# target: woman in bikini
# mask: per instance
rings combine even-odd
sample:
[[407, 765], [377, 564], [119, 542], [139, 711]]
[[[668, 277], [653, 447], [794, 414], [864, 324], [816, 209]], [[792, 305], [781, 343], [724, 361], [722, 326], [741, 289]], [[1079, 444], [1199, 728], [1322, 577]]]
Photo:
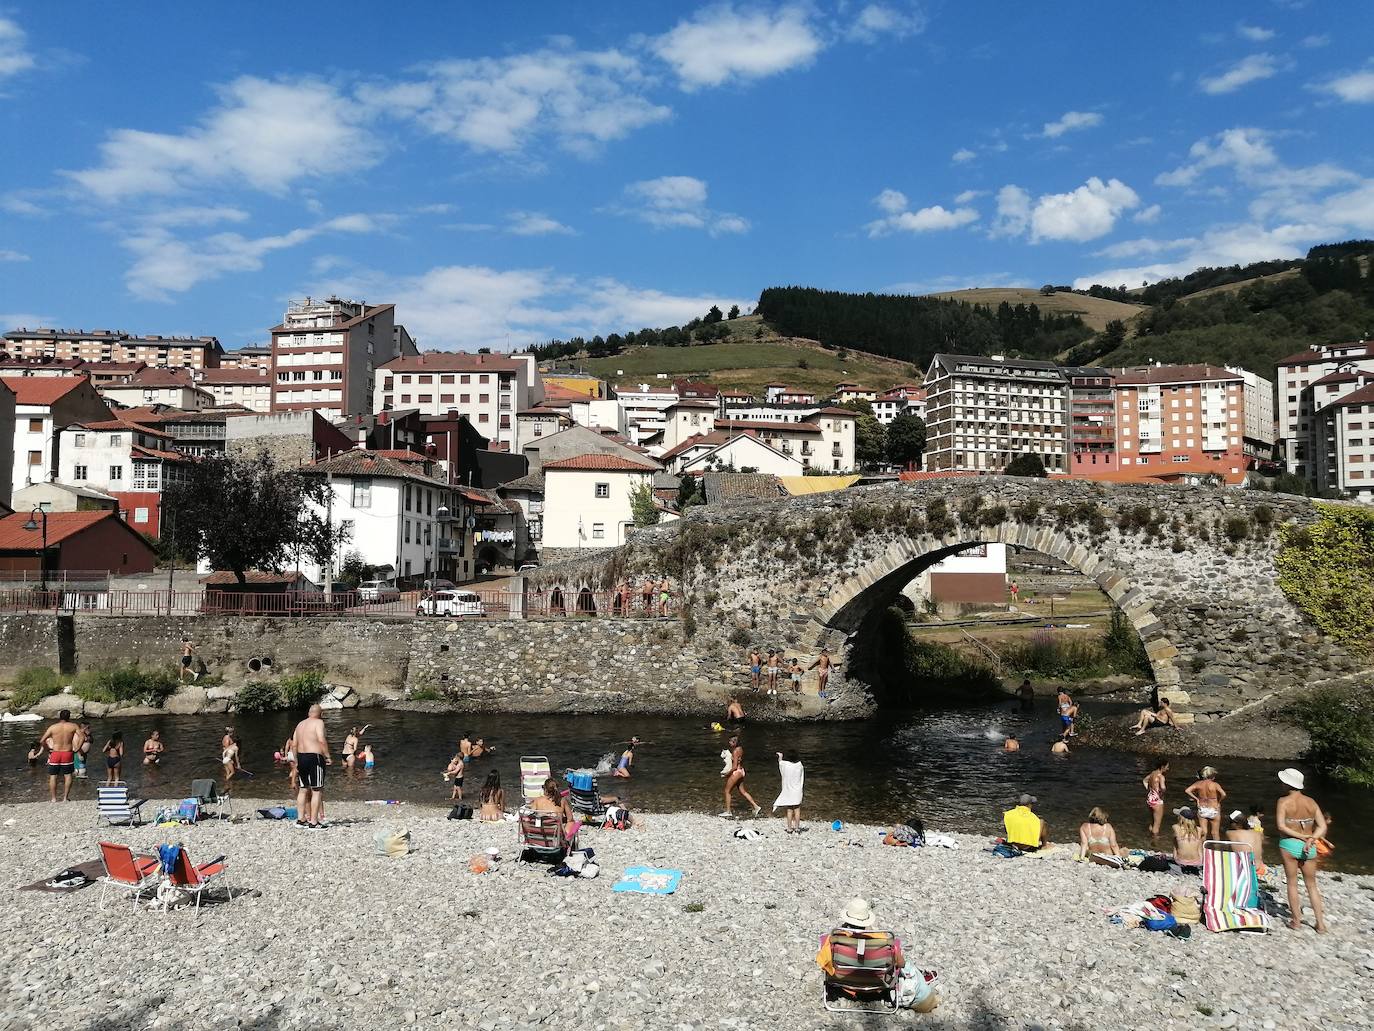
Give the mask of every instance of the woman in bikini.
[[106, 786], [112, 786], [118, 784], [122, 776], [122, 761], [124, 753], [124, 746], [121, 732], [115, 732], [109, 738], [103, 748], [107, 770]]
[[1166, 788], [1166, 775], [1169, 769], [1169, 762], [1165, 760], [1157, 763], [1142, 783], [1147, 792], [1147, 806], [1151, 813], [1150, 833], [1153, 838], [1157, 838], [1161, 831], [1164, 808], [1164, 799]]
[[479, 818], [481, 822], [501, 822], [504, 817], [504, 791], [501, 785], [499, 772], [493, 770], [488, 776], [479, 794]]
[[144, 766], [157, 765], [165, 751], [165, 746], [161, 738], [160, 731], [153, 730], [143, 746]]
[[1080, 857], [1089, 861], [1118, 868], [1122, 865], [1120, 861], [1126, 851], [1119, 846], [1114, 829], [1110, 823], [1107, 811], [1099, 807], [1094, 807], [1088, 815], [1087, 819], [1080, 827]]
[[224, 775], [225, 791], [239, 768], [239, 760], [240, 746], [236, 736], [231, 730], [227, 730], [224, 739], [222, 751], [222, 763]]
[[1190, 808], [1184, 807], [1173, 811], [1177, 821], [1172, 829], [1175, 840], [1174, 860], [1184, 874], [1196, 874], [1200, 872], [1202, 858], [1201, 854], [1203, 838], [1197, 822], [1196, 813]]
[[1217, 771], [1212, 766], [1205, 766], [1199, 773], [1199, 779], [1185, 790], [1185, 794], [1196, 803], [1198, 820], [1203, 834], [1206, 840], [1221, 840], [1221, 806], [1227, 796], [1225, 791], [1216, 781]]
[[1296, 930], [1301, 928], [1301, 908], [1297, 881], [1300, 873], [1306, 887], [1309, 901], [1315, 918], [1315, 928], [1318, 933], [1326, 933], [1323, 899], [1316, 882], [1318, 851], [1317, 844], [1327, 833], [1327, 821], [1323, 812], [1315, 801], [1303, 793], [1305, 778], [1299, 770], [1289, 768], [1278, 773], [1279, 779], [1290, 790], [1278, 802], [1276, 810], [1276, 826], [1287, 885], [1287, 896], [1290, 912], [1289, 927]]

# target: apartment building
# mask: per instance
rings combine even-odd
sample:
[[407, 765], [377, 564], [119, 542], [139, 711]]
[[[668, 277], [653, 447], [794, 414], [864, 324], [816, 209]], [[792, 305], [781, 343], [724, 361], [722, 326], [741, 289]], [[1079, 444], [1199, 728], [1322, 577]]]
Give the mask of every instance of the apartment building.
[[[272, 349], [270, 345], [248, 345], [235, 350], [225, 351], [220, 360], [220, 368], [238, 369], [257, 368], [270, 371], [272, 366]], [[405, 327], [396, 327], [403, 332]]]
[[397, 332], [394, 304], [375, 305], [331, 296], [321, 301], [310, 297], [289, 303], [281, 324], [271, 329], [273, 390], [271, 412], [316, 410], [326, 417], [336, 420], [372, 412], [377, 369], [400, 356], [396, 348], [414, 347], [408, 333]]
[[1315, 416], [1319, 409], [1333, 402], [1350, 389], [1356, 374], [1374, 371], [1374, 346], [1362, 339], [1338, 344], [1318, 345], [1281, 359], [1277, 364], [1278, 394], [1278, 443], [1286, 471], [1314, 480], [1314, 470], [1310, 457], [1317, 432]]
[[163, 515], [162, 494], [166, 486], [179, 480], [189, 459], [172, 448], [170, 434], [116, 418], [77, 423], [60, 431], [62, 445], [59, 452], [58, 482], [74, 487], [93, 489], [117, 498], [121, 516], [134, 530], [159, 537]]
[[1069, 431], [1069, 381], [1060, 368], [1052, 362], [942, 353], [934, 356], [926, 376], [928, 441], [924, 462], [927, 471], [999, 472], [1021, 454], [1037, 454], [1051, 474], [1067, 471]]
[[634, 527], [631, 492], [652, 483], [659, 464], [643, 456], [585, 453], [566, 458], [543, 462], [544, 498], [542, 534], [543, 554], [547, 558], [580, 550], [614, 547], [625, 543]]
[[4, 350], [13, 358], [34, 358], [79, 359], [86, 362], [144, 362], [151, 366], [178, 368], [216, 368], [225, 350], [214, 336], [136, 336], [123, 331], [37, 328], [21, 328], [4, 333]]
[[838, 403], [843, 404], [859, 401], [875, 402], [880, 393], [875, 389], [849, 382], [838, 383], [835, 389], [834, 398]]
[[106, 383], [98, 388], [101, 395], [107, 401], [121, 407], [160, 405], [186, 410], [197, 410], [213, 406], [216, 398], [198, 385], [196, 372], [188, 369], [145, 368], [127, 378], [127, 380]]
[[1207, 365], [1184, 365], [1122, 370], [1115, 377], [1117, 450], [1121, 468], [1215, 462], [1219, 472], [1245, 467], [1245, 378], [1238, 372]]
[[901, 384], [879, 394], [871, 402], [874, 416], [881, 425], [888, 426], [898, 415], [908, 413], [925, 420], [926, 416], [927, 394], [924, 388], [913, 384]]
[[512, 450], [516, 448], [516, 413], [535, 406], [545, 397], [535, 358], [528, 354], [498, 354], [429, 351], [422, 354], [397, 357], [378, 368], [373, 399], [375, 411], [397, 408], [416, 408], [424, 415], [439, 415], [455, 412], [467, 417], [473, 428], [490, 440]]
[[646, 383], [640, 383], [635, 390], [615, 390], [614, 396], [624, 409], [628, 435], [633, 442], [642, 444], [663, 433], [666, 427], [665, 411], [680, 399], [675, 389], [663, 388], [655, 389]]
[[75, 423], [87, 420], [104, 420], [112, 418], [110, 409], [86, 377], [3, 377], [2, 381], [15, 397], [13, 442], [12, 489], [17, 491], [28, 485], [48, 480], [58, 474], [62, 429]]
[[1111, 370], [1091, 367], [1066, 367], [1063, 371], [1070, 385], [1069, 471], [1078, 476], [1117, 471], [1118, 465], [1115, 379]]
[[1307, 457], [1314, 485], [1324, 491], [1341, 491], [1361, 502], [1374, 504], [1374, 372], [1357, 372], [1341, 396], [1319, 408], [1314, 414]]
[[205, 370], [196, 377], [196, 386], [211, 396], [213, 405], [220, 407], [232, 405], [240, 405], [255, 412], [267, 412], [271, 410], [273, 391], [273, 379], [269, 367], [243, 366]]

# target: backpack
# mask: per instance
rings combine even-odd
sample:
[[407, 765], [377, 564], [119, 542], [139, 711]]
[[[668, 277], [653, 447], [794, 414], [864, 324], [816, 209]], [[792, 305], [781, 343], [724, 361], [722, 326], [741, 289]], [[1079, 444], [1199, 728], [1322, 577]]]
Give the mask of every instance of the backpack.
[[452, 820], [471, 820], [475, 811], [471, 807], [463, 804], [453, 806], [448, 815], [447, 819]]
[[622, 806], [612, 805], [606, 810], [602, 825], [603, 829], [628, 830], [632, 824], [632, 817], [630, 811]]
[[1168, 860], [1158, 856], [1151, 855], [1145, 857], [1140, 863], [1137, 869], [1146, 872], [1156, 872], [1161, 873], [1168, 872], [1171, 868]]

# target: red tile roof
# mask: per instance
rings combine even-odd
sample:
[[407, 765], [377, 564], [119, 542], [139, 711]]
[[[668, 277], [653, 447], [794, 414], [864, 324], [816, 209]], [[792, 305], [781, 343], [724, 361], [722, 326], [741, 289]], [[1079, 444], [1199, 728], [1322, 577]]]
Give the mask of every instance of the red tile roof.
[[450, 486], [445, 482], [424, 474], [413, 460], [390, 457], [381, 453], [355, 448], [318, 461], [304, 468], [308, 471], [323, 473], [329, 472], [339, 476], [390, 478], [416, 481], [435, 486]]
[[633, 471], [642, 472], [655, 471], [658, 467], [657, 463], [636, 460], [620, 455], [596, 454], [585, 454], [565, 459], [542, 463], [544, 471], [555, 470]]
[[1362, 342], [1351, 341], [1344, 344], [1330, 345], [1337, 347], [1356, 347], [1353, 352], [1340, 355], [1333, 355], [1329, 351], [1311, 348], [1280, 358], [1275, 364], [1279, 366], [1302, 365], [1328, 361], [1335, 361], [1374, 356], [1374, 345], [1367, 345]]
[[1127, 369], [1116, 375], [1116, 383], [1123, 386], [1165, 384], [1180, 384], [1198, 382], [1217, 382], [1228, 381], [1243, 382], [1243, 376], [1237, 372], [1231, 372], [1223, 368], [1207, 365], [1176, 365], [1134, 369]]
[[35, 376], [11, 377], [5, 376], [0, 379], [16, 396], [16, 405], [50, 406], [83, 384], [89, 384], [88, 377], [52, 376]]
[[154, 459], [165, 461], [190, 461], [190, 457], [180, 452], [156, 449], [136, 445], [131, 448], [131, 456]]
[[[118, 520], [117, 513], [110, 510], [67, 512], [48, 512], [47, 517], [47, 542], [50, 547], [85, 531], [95, 524], [107, 518]], [[0, 519], [0, 550], [40, 550], [42, 539], [42, 519], [37, 519], [40, 529], [26, 530], [22, 527], [30, 517], [30, 513], [17, 512]]]
[[663, 453], [661, 458], [666, 459], [672, 458], [687, 451], [699, 446], [713, 447], [730, 439], [732, 435], [721, 430], [714, 430], [707, 434], [698, 434], [687, 438], [674, 447]]
[[[524, 366], [525, 362], [501, 355], [430, 351], [418, 355], [398, 357], [380, 366], [379, 370], [390, 372], [444, 372], [451, 371], [474, 372], [515, 372]], [[586, 394], [575, 394], [585, 399]]]
[[1361, 375], [1370, 375], [1367, 373], [1345, 372], [1334, 372], [1317, 379], [1312, 382], [1310, 386], [1314, 386], [1358, 381]]
[[843, 416], [854, 418], [857, 413], [851, 409], [835, 406], [828, 406], [817, 410], [816, 414], [820, 415]]
[[427, 460], [425, 456], [409, 450], [403, 449], [380, 449], [371, 452], [372, 454], [399, 461], [408, 462], [423, 462]]
[[1374, 403], [1374, 383], [1353, 391], [1332, 403], [1333, 406], [1343, 407], [1353, 405]]
[[148, 436], [170, 438], [171, 434], [156, 429], [144, 424], [117, 418], [110, 420], [94, 421], [75, 424], [77, 428], [98, 431], [127, 431], [139, 433]]
[[681, 398], [668, 406], [670, 408], [684, 407], [703, 408], [713, 409], [717, 407], [717, 402], [712, 401], [701, 398]]

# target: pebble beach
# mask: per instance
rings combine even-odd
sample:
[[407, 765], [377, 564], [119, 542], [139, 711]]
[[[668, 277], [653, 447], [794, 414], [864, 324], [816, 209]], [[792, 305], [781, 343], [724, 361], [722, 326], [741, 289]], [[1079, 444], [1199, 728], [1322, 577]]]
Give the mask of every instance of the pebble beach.
[[[515, 863], [515, 825], [448, 821], [446, 807], [330, 804], [331, 826], [316, 831], [259, 819], [243, 804], [227, 819], [173, 827], [95, 828], [92, 804], [0, 806], [0, 875], [11, 894], [0, 923], [9, 946], [0, 977], [4, 1028], [453, 1028], [669, 1029], [871, 1027], [873, 1020], [938, 1028], [1365, 1028], [1374, 991], [1374, 877], [1323, 876], [1331, 934], [1278, 928], [1267, 936], [1195, 932], [1189, 941], [1111, 924], [1102, 911], [1154, 894], [1199, 886], [1198, 877], [1109, 870], [1072, 861], [1070, 852], [1004, 861], [984, 852], [988, 840], [955, 834], [958, 849], [884, 847], [876, 827], [809, 823], [803, 835], [785, 835], [781, 819], [728, 820], [688, 814], [644, 814], [639, 830], [582, 832], [603, 870], [598, 880], [552, 878], [544, 865]], [[822, 1007], [821, 973], [812, 961], [819, 939], [852, 896], [864, 896], [922, 966], [939, 971], [942, 1002], [936, 1012], [879, 1018], [828, 1014]], [[126, 843], [141, 851], [180, 841], [198, 863], [227, 854], [234, 900], [163, 911], [113, 898], [101, 911], [99, 885], [65, 895], [15, 891], [19, 886], [96, 857], [100, 839]], [[681, 887], [670, 897], [612, 893], [622, 869], [636, 864], [683, 870]], [[416, 851], [397, 859], [374, 854], [372, 835], [386, 828], [408, 828]], [[496, 872], [471, 874], [469, 857], [490, 847], [504, 856]], [[757, 842], [733, 838], [737, 825], [760, 831]]]

